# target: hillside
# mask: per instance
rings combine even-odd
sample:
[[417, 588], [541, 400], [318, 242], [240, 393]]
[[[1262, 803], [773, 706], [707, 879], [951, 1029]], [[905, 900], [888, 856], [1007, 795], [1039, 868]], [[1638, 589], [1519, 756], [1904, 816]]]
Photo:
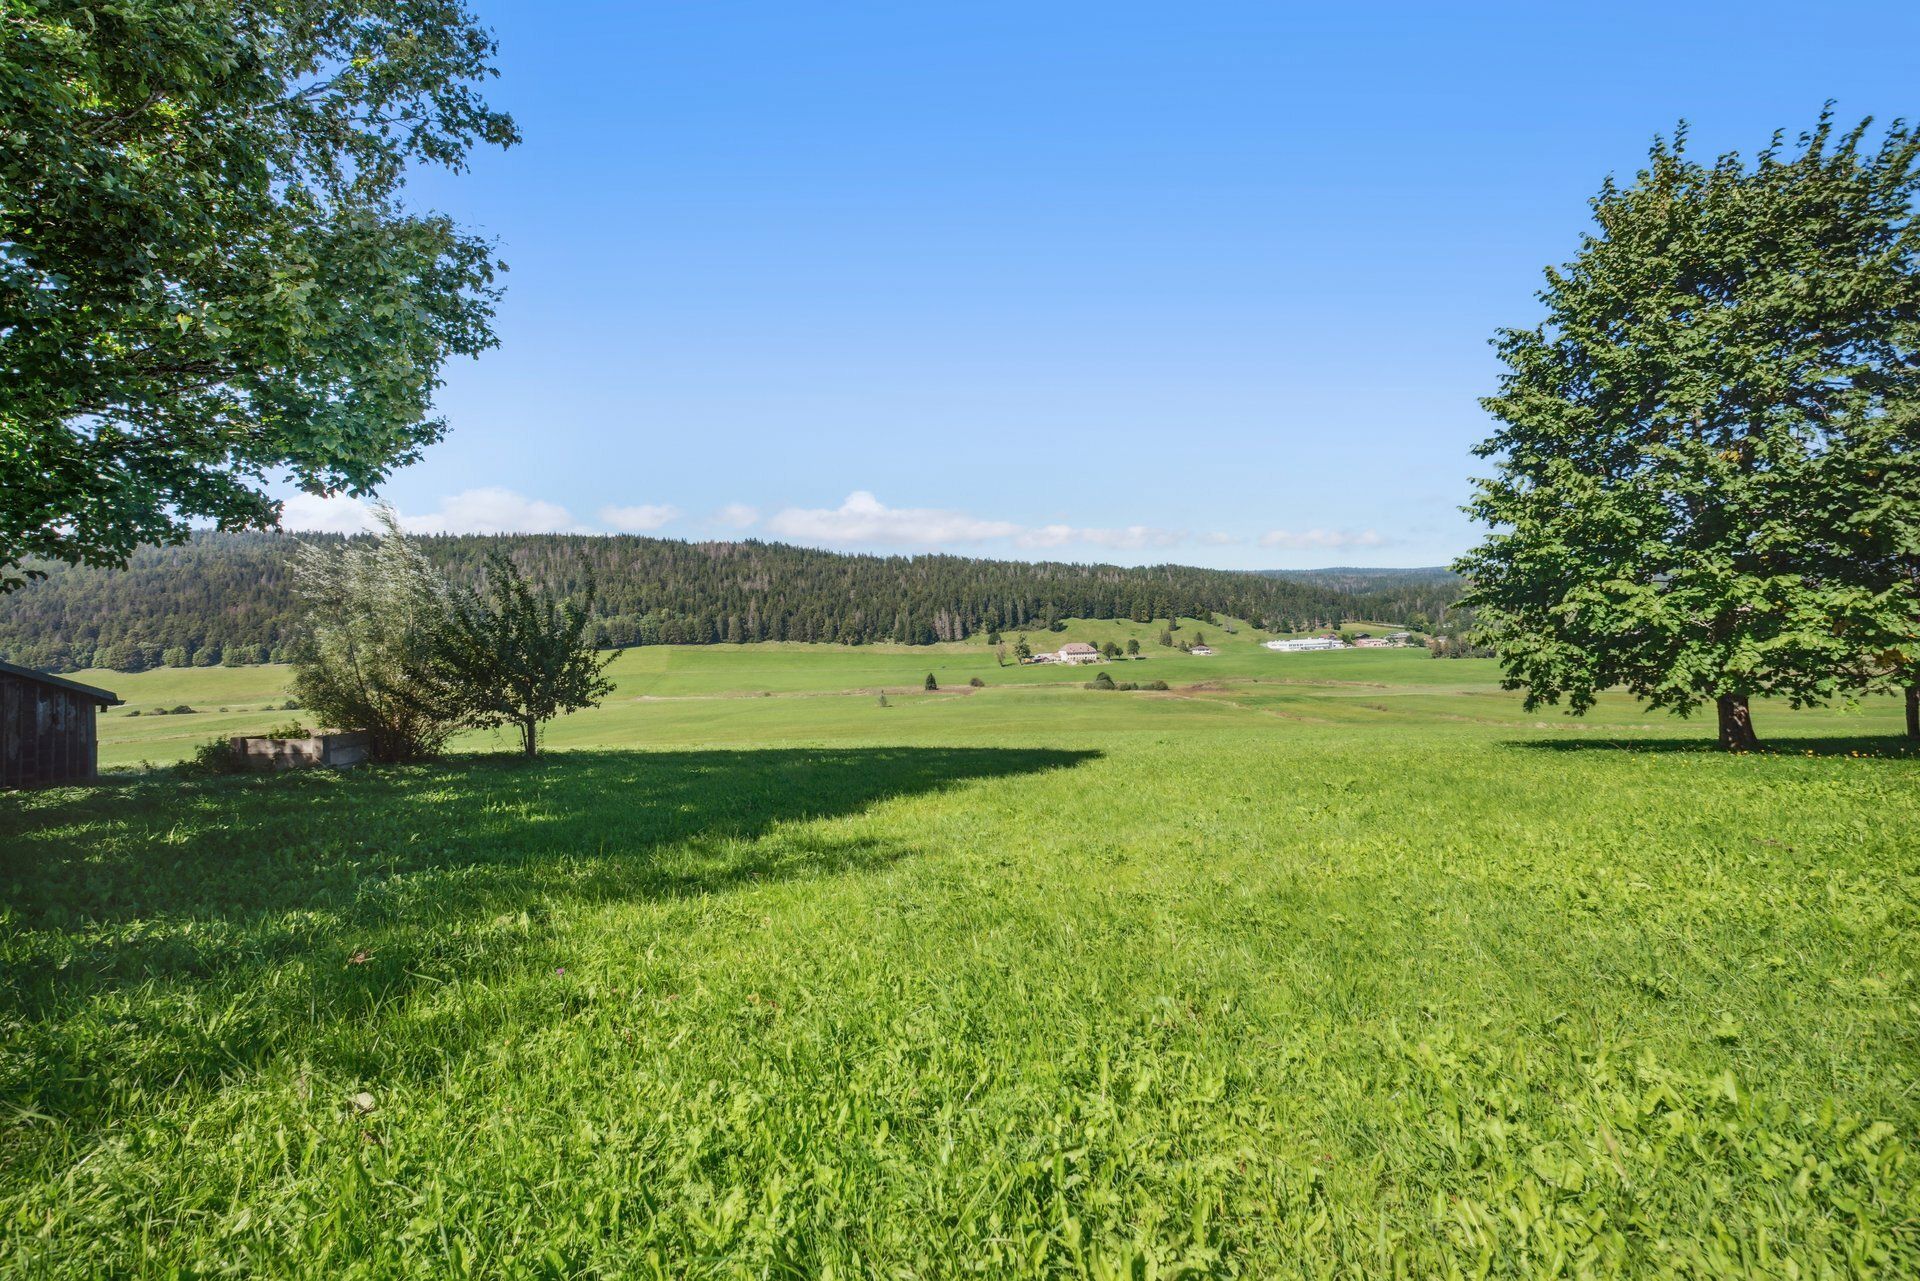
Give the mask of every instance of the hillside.
[[[989, 560], [945, 555], [895, 556], [852, 555], [756, 541], [694, 543], [636, 536], [505, 535], [421, 537], [424, 553], [457, 581], [472, 581], [490, 552], [503, 550], [538, 580], [578, 593], [590, 572], [598, 586], [597, 641], [609, 647], [775, 641], [931, 644], [1000, 629], [1042, 629], [1065, 617], [1147, 620], [1166, 617], [1228, 615], [1284, 632], [1355, 618], [1437, 619], [1459, 592], [1455, 580], [1425, 571], [1333, 580], [1174, 566], [1143, 567]], [[0, 599], [0, 658], [52, 670], [248, 664], [286, 657], [298, 627], [286, 564], [297, 541], [292, 535], [205, 533], [179, 546], [141, 548], [126, 570], [48, 566], [47, 577]]]

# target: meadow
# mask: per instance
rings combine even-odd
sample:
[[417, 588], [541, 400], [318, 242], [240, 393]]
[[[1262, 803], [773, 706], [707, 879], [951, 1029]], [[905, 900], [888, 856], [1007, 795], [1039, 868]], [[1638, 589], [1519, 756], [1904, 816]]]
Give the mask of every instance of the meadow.
[[[1272, 655], [1255, 630], [1189, 622], [1222, 652], [1198, 659], [1152, 645], [1157, 624], [1080, 623], [1034, 644], [1140, 637], [1150, 656], [1109, 670], [1169, 692], [1092, 692], [1086, 670], [1000, 667], [981, 641], [932, 648], [768, 646], [637, 649], [617, 660], [615, 696], [551, 727], [547, 757], [524, 763], [481, 734], [433, 765], [234, 779], [129, 770], [91, 786], [0, 799], [0, 1271], [8, 1275], [645, 1276], [1888, 1276], [1920, 1274], [1920, 770], [1891, 699], [1844, 711], [1758, 710], [1765, 755], [1711, 752], [1711, 722], [1681, 722], [1611, 698], [1584, 720], [1524, 711], [1489, 663], [1391, 651]], [[200, 740], [291, 720], [279, 668], [82, 674], [129, 699], [100, 722], [107, 764], [178, 761]]]

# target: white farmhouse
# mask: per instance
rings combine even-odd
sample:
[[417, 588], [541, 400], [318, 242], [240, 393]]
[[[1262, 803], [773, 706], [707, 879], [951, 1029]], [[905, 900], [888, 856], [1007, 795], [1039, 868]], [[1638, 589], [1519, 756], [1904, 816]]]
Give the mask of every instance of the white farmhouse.
[[1057, 652], [1056, 661], [1071, 664], [1098, 662], [1100, 658], [1099, 650], [1093, 645], [1083, 642], [1069, 642]]

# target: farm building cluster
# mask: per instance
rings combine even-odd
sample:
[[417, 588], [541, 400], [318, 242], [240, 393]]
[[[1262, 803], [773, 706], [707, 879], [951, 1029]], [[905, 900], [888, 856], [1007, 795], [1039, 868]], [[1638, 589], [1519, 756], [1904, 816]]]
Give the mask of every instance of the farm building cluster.
[[[1278, 652], [1307, 652], [1336, 650], [1348, 647], [1348, 642], [1338, 634], [1328, 633], [1320, 636], [1267, 640], [1264, 644], [1265, 648]], [[1400, 630], [1383, 637], [1360, 635], [1352, 640], [1351, 648], [1400, 648], [1412, 643], [1412, 633]]]
[[1034, 653], [1026, 662], [1033, 664], [1057, 663], [1075, 665], [1102, 661], [1102, 655], [1096, 646], [1083, 642], [1069, 642], [1054, 652]]

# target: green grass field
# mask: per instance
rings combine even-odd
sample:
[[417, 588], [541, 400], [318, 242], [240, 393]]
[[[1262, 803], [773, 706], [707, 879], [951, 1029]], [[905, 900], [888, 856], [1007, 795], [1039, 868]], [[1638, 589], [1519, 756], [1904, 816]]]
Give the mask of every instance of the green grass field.
[[[1085, 691], [1086, 670], [999, 668], [982, 642], [923, 649], [769, 646], [634, 650], [618, 660], [616, 696], [551, 728], [549, 757], [523, 764], [479, 734], [434, 766], [203, 781], [161, 772], [0, 801], [0, 1272], [8, 1276], [190, 1275], [439, 1276], [1916, 1276], [1920, 1265], [1920, 756], [1906, 752], [1895, 706], [1755, 716], [1776, 752], [1735, 758], [1710, 751], [1711, 721], [1679, 722], [1614, 698], [1584, 720], [1524, 712], [1487, 663], [1387, 651], [1278, 655], [1200, 624], [1223, 653], [1115, 664], [1115, 679], [1168, 680], [1169, 693]], [[85, 676], [131, 700], [101, 720], [105, 762], [175, 761], [203, 739], [284, 722], [282, 672], [247, 668]], [[1079, 624], [1035, 643], [1158, 634], [1156, 625]], [[180, 704], [230, 711], [128, 716]]]

